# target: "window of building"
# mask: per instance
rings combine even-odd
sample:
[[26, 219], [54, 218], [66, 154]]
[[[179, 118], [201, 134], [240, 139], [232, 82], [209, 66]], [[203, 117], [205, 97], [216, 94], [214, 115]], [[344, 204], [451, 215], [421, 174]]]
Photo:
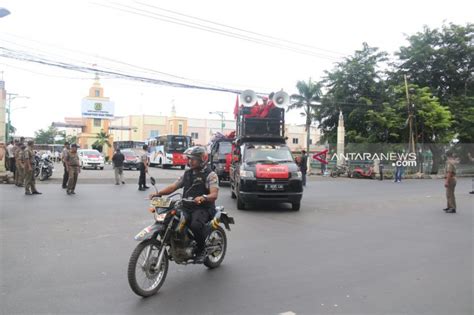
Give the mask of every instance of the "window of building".
[[183, 126], [184, 125], [180, 124], [178, 126], [178, 134], [181, 135], [183, 134]]
[[293, 144], [298, 144], [299, 140], [298, 138], [293, 138], [292, 141]]
[[94, 118], [94, 122], [92, 123], [94, 123], [94, 127], [101, 127], [101, 119]]
[[199, 137], [198, 133], [194, 132], [191, 133], [191, 138], [194, 139], [198, 139]]
[[309, 142], [310, 145], [314, 144], [313, 143], [312, 139], [310, 139]]
[[100, 90], [95, 90], [95, 97], [100, 97]]
[[152, 138], [160, 136], [159, 135], [159, 130], [150, 130], [150, 136], [148, 137]]

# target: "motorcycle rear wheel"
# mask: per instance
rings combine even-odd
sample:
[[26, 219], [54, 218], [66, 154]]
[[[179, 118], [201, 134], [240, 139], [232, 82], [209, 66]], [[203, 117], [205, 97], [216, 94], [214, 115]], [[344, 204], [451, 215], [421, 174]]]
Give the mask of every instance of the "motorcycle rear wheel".
[[[138, 295], [144, 297], [148, 297], [156, 294], [163, 284], [167, 276], [169, 261], [165, 251], [161, 265], [157, 270], [156, 265], [158, 259], [158, 255], [161, 247], [161, 243], [155, 239], [154, 239], [144, 241], [137, 245], [130, 258], [128, 268], [128, 278], [129, 284], [133, 292]], [[146, 259], [146, 254], [149, 248], [151, 249], [148, 259]], [[138, 274], [144, 276], [143, 279], [137, 279]]]

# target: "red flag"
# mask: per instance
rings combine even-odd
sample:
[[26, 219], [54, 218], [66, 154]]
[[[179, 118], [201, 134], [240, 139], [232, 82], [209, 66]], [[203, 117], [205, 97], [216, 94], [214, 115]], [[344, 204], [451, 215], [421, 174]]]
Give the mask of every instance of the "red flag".
[[236, 96], [236, 101], [234, 109], [234, 119], [237, 119], [239, 108], [239, 95]]

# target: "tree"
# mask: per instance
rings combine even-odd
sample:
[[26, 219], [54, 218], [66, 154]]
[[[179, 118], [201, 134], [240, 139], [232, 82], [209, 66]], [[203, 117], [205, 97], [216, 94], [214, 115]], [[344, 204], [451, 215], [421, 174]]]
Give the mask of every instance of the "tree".
[[[416, 142], [427, 146], [432, 153], [433, 159], [431, 174], [437, 174], [442, 154], [442, 144], [448, 143], [452, 140], [454, 133], [452, 129], [453, 121], [453, 117], [448, 107], [440, 104], [439, 99], [432, 94], [429, 87], [425, 87], [421, 88], [416, 85], [409, 85], [410, 95], [410, 109], [414, 116], [414, 129]], [[398, 140], [407, 143], [409, 136], [407, 103], [404, 85], [399, 85], [391, 88], [389, 92], [389, 97], [391, 100], [391, 105], [386, 107], [381, 114], [385, 117], [392, 117], [389, 121], [398, 123], [394, 125], [381, 125], [389, 130], [389, 134], [394, 135], [398, 135]]]
[[104, 145], [105, 145], [110, 148], [111, 146], [109, 139], [110, 135], [101, 130], [96, 136], [97, 140], [93, 143], [92, 147], [102, 153]]
[[64, 140], [71, 144], [77, 143], [77, 136], [73, 136], [69, 135], [70, 136], [66, 136], [66, 140]]
[[315, 117], [315, 109], [318, 105], [322, 95], [321, 88], [321, 84], [313, 82], [310, 77], [308, 82], [302, 81], [298, 81], [296, 86], [298, 90], [299, 94], [293, 94], [290, 98], [293, 103], [289, 105], [287, 110], [298, 109], [303, 109], [302, 116], [306, 117], [305, 128], [307, 133], [306, 146], [306, 151], [309, 152], [310, 144], [311, 125]]
[[335, 68], [331, 71], [325, 71], [326, 75], [323, 82], [327, 90], [327, 92], [322, 100], [322, 105], [317, 111], [317, 116], [320, 121], [320, 127], [324, 138], [330, 142], [335, 143], [337, 134], [337, 128], [339, 116], [339, 110], [343, 112], [345, 123], [345, 127], [347, 131], [346, 136], [348, 142], [357, 142], [380, 141], [379, 137], [375, 137], [369, 125], [364, 123], [369, 110], [375, 111], [379, 111], [382, 103], [386, 100], [385, 89], [385, 72], [380, 70], [383, 62], [387, 61], [387, 53], [378, 50], [378, 48], [370, 47], [367, 43], [363, 43], [362, 49], [356, 51], [354, 55], [346, 58], [343, 62], [337, 63]]
[[[59, 144], [64, 142], [65, 135], [63, 131], [58, 131], [56, 127], [52, 126], [50, 126], [45, 130], [41, 129], [37, 131], [35, 131], [35, 143], [40, 144], [50, 144], [57, 143]], [[59, 135], [60, 135], [64, 138], [63, 139], [59, 141], [55, 141], [55, 137]]]
[[10, 124], [9, 128], [11, 129], [7, 130], [8, 126], [8, 124], [5, 124], [5, 128], [6, 134], [8, 137], [6, 137], [10, 140], [12, 140], [14, 135], [16, 132], [16, 128], [12, 125]]
[[474, 142], [474, 129], [472, 123], [473, 112], [474, 84], [473, 76], [474, 70], [474, 24], [469, 23], [464, 26], [452, 24], [442, 26], [440, 30], [426, 27], [420, 32], [407, 38], [409, 45], [400, 48], [396, 55], [399, 57], [396, 74], [400, 79], [406, 74], [409, 82], [420, 86], [429, 87], [432, 93], [437, 96], [441, 104], [448, 107], [453, 115], [454, 122], [452, 128], [456, 131], [458, 140], [468, 143]]

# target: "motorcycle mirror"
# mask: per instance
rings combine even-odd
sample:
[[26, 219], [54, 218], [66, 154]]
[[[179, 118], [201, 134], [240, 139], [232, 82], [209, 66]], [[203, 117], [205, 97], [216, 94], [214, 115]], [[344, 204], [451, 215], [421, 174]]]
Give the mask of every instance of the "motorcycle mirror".
[[156, 185], [156, 181], [154, 177], [150, 177], [150, 181], [152, 185]]

